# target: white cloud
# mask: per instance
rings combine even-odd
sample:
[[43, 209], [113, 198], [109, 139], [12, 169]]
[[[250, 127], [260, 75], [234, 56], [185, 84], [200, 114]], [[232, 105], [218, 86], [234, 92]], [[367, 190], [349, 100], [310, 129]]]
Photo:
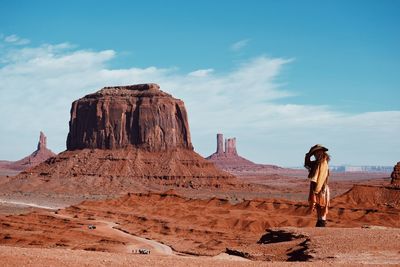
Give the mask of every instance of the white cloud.
[[12, 35], [11, 35], [4, 37], [4, 41], [7, 43], [10, 43], [16, 45], [24, 45], [30, 43], [30, 40], [21, 38], [14, 34]]
[[276, 80], [284, 66], [291, 63], [292, 59], [276, 58], [261, 56], [249, 60], [238, 66], [230, 72], [222, 74], [210, 69], [196, 70], [187, 74], [181, 74], [177, 68], [160, 68], [153, 66], [142, 68], [111, 69], [106, 64], [117, 56], [114, 50], [97, 51], [79, 50], [69, 44], [65, 43], [56, 45], [44, 45], [37, 47], [12, 49], [0, 53], [0, 59], [3, 65], [0, 69], [0, 98], [3, 102], [0, 106], [0, 137], [0, 159], [17, 159], [29, 153], [36, 145], [38, 132], [43, 129], [48, 136], [49, 147], [59, 152], [65, 148], [65, 141], [68, 130], [69, 111], [72, 101], [106, 86], [151, 82], [160, 83], [161, 89], [185, 101], [188, 112], [193, 142], [196, 150], [205, 156], [215, 151], [215, 133], [221, 132], [238, 138], [238, 151], [256, 162], [274, 163], [285, 165], [300, 165], [305, 151], [314, 143], [322, 143], [330, 147], [335, 163], [370, 164], [391, 164], [398, 160], [396, 152], [400, 150], [400, 142], [397, 136], [400, 131], [400, 111], [388, 111], [353, 114], [346, 114], [328, 106], [298, 105], [290, 103], [289, 99], [294, 93], [283, 88]]
[[189, 73], [188, 75], [190, 76], [199, 77], [203, 77], [207, 76], [213, 72], [215, 70], [213, 69], [200, 69]]
[[248, 44], [250, 40], [251, 39], [245, 39], [238, 41], [234, 43], [230, 46], [230, 49], [235, 52], [237, 52], [241, 50], [248, 45]]

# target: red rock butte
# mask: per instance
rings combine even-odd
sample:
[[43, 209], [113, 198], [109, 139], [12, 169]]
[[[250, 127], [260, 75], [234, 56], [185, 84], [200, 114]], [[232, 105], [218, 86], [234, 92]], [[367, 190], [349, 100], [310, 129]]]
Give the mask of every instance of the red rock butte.
[[[250, 168], [255, 166], [256, 164], [251, 161], [239, 156], [237, 151], [236, 144], [236, 138], [228, 138], [224, 141], [223, 134], [219, 133], [217, 135], [217, 151], [205, 159], [209, 160], [214, 163], [219, 167], [224, 170], [228, 170], [232, 168], [241, 168], [246, 167]], [[223, 146], [225, 142], [225, 147]]]
[[72, 150], [88, 148], [109, 149], [127, 148], [131, 146], [152, 151], [163, 151], [178, 148], [193, 149], [191, 142], [186, 110], [183, 102], [160, 90], [158, 84], [140, 84], [127, 86], [106, 87], [95, 93], [86, 96], [72, 103], [70, 129], [67, 140], [67, 150]]
[[213, 163], [206, 160], [194, 151], [191, 142], [187, 115], [184, 102], [160, 90], [158, 84], [141, 84], [127, 86], [107, 87], [73, 102], [67, 140], [67, 150], [41, 164], [27, 172], [23, 172], [10, 182], [3, 186], [15, 190], [49, 192], [67, 192], [97, 194], [115, 194], [148, 190], [158, 190], [167, 186], [195, 189], [201, 187], [235, 187], [240, 184], [235, 177], [216, 168]]
[[304, 175], [302, 170], [298, 170], [280, 167], [276, 165], [266, 164], [258, 164], [251, 161], [239, 155], [237, 151], [236, 142], [236, 138], [227, 138], [224, 142], [223, 134], [219, 133], [217, 135], [217, 147], [216, 152], [206, 158], [208, 161], [212, 162], [219, 168], [230, 173], [235, 176], [239, 177], [243, 177], [243, 176], [247, 178], [253, 174], [260, 175], [258, 174], [271, 175], [290, 175], [297, 174]]

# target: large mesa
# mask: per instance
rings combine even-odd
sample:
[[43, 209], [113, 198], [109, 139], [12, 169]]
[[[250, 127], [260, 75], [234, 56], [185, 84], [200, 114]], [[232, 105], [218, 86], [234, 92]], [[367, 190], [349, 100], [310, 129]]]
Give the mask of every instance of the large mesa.
[[94, 93], [77, 100], [72, 103], [69, 133], [67, 139], [67, 150], [31, 169], [27, 172], [23, 172], [3, 188], [25, 191], [84, 193], [87, 194], [117, 194], [122, 193], [164, 189], [168, 187], [194, 189], [202, 187], [235, 187], [239, 184], [233, 176], [216, 168], [213, 163], [206, 160], [194, 151], [191, 141], [188, 120], [184, 102], [160, 90], [159, 86], [155, 84], [141, 84], [125, 86], [106, 87]]
[[152, 151], [162, 151], [177, 148], [193, 149], [191, 142], [186, 110], [183, 102], [160, 90], [158, 84], [140, 84], [127, 86], [106, 87], [95, 93], [86, 96], [72, 103], [71, 113], [70, 128], [67, 140], [67, 149], [72, 150], [88, 148], [109, 149], [127, 148], [131, 146]]

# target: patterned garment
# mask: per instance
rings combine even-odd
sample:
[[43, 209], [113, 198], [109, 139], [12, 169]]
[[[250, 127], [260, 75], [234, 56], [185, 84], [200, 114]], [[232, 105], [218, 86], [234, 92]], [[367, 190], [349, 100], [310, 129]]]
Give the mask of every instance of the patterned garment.
[[323, 216], [327, 215], [329, 206], [330, 204], [330, 193], [329, 186], [326, 184], [323, 186], [319, 193], [315, 193], [314, 194], [317, 183], [311, 181], [310, 186], [309, 201], [311, 209], [314, 210], [316, 207], [321, 216]]

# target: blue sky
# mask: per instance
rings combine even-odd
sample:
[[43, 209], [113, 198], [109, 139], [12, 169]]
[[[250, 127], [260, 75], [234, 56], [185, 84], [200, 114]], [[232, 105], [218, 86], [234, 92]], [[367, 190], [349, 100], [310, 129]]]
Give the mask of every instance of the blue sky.
[[184, 100], [188, 109], [193, 142], [196, 150], [205, 157], [215, 151], [215, 132], [238, 137], [238, 151], [253, 161], [288, 166], [300, 166], [306, 149], [316, 143], [323, 143], [330, 147], [334, 164], [378, 165], [392, 165], [399, 160], [400, 142], [397, 137], [400, 130], [400, 78], [398, 74], [400, 67], [400, 1], [7, 1], [1, 0], [0, 5], [0, 92], [1, 102], [0, 159], [18, 159], [30, 152], [35, 145], [40, 130], [46, 131], [50, 148], [57, 152], [64, 151], [71, 101], [107, 85], [143, 82], [158, 82], [163, 89]]

